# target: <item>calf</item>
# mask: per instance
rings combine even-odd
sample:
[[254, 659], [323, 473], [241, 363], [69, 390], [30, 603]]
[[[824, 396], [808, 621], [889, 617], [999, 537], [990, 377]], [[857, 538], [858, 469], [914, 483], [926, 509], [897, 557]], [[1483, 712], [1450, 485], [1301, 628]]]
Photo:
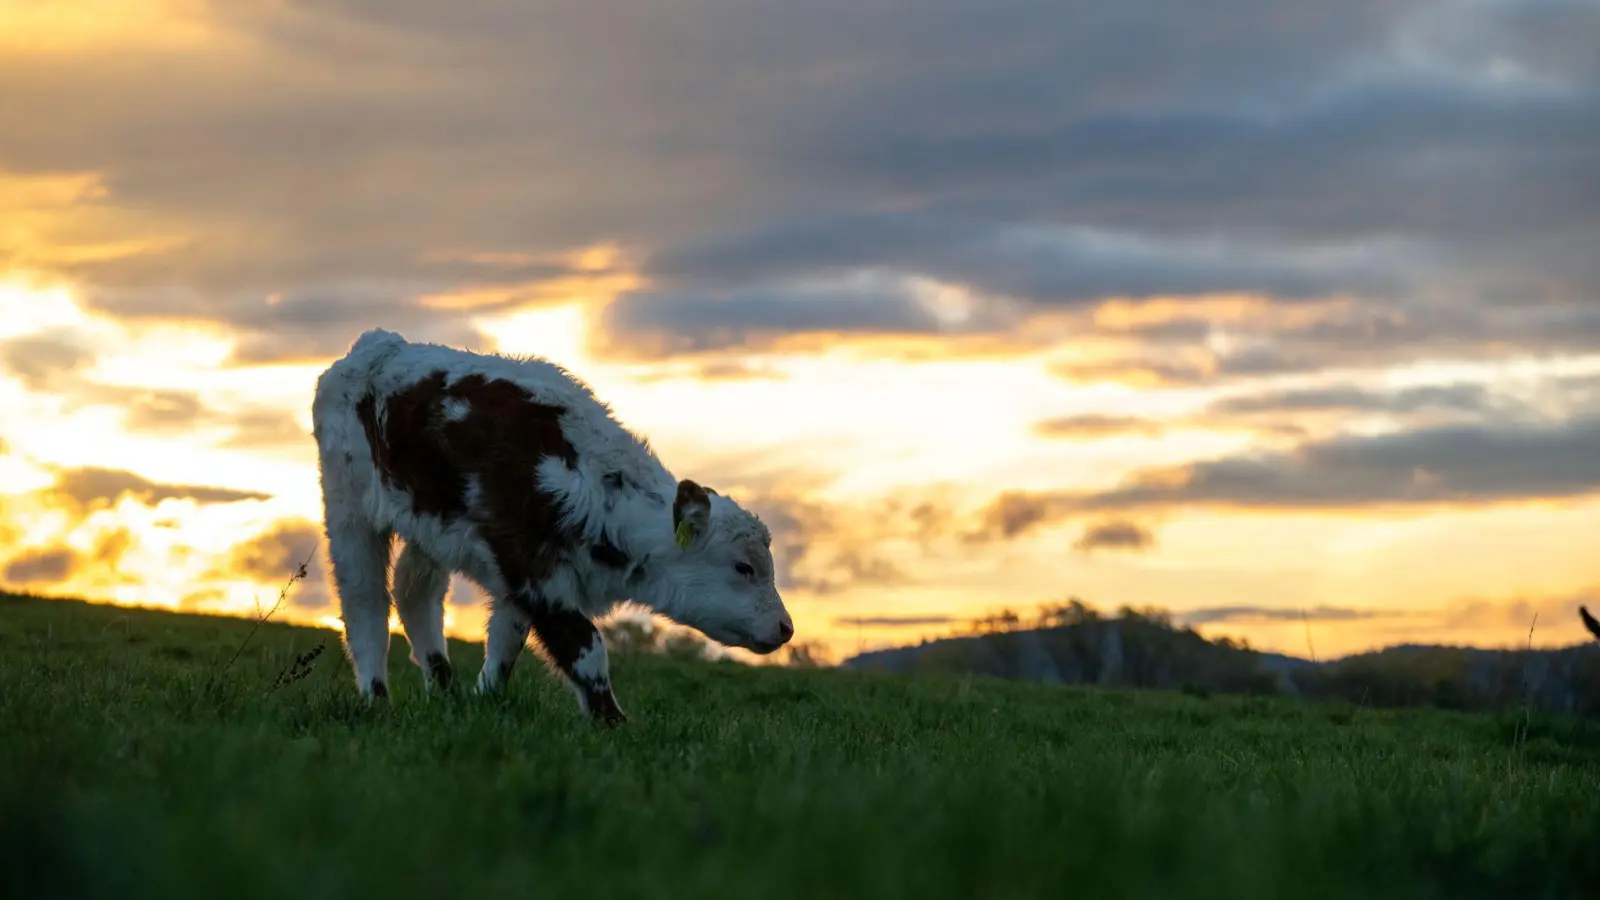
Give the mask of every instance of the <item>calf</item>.
[[344, 624], [344, 641], [360, 693], [370, 698], [387, 698], [389, 563], [393, 536], [405, 542], [393, 571], [393, 601], [427, 688], [449, 688], [454, 680], [443, 634], [443, 600], [451, 572], [460, 572], [487, 591], [491, 601], [483, 665], [476, 690], [492, 691], [504, 685], [532, 630], [588, 715], [607, 725], [626, 721], [611, 689], [606, 648], [592, 620], [629, 599], [722, 643], [771, 654], [793, 636], [793, 625], [775, 586], [769, 532], [759, 519], [725, 496], [671, 474], [647, 444], [622, 426], [583, 383], [550, 361], [486, 355], [408, 340], [387, 330], [368, 330], [318, 378], [312, 410], [329, 553]]

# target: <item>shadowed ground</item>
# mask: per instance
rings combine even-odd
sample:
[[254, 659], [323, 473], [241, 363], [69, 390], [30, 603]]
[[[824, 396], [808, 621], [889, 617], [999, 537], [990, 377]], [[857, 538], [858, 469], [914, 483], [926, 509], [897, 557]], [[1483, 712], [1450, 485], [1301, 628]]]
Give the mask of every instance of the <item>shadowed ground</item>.
[[[1563, 717], [1371, 710], [1287, 700], [1047, 687], [982, 679], [766, 669], [624, 654], [614, 662], [618, 695], [632, 721], [614, 732], [590, 727], [557, 680], [527, 659], [503, 698], [426, 698], [401, 636], [390, 651], [395, 693], [389, 706], [370, 709], [357, 699], [334, 632], [266, 624], [228, 668], [251, 623], [240, 621], [10, 597], [0, 599], [0, 866], [7, 897], [283, 898], [508, 896], [751, 897], [1577, 897], [1600, 881], [1600, 723]], [[281, 672], [322, 643], [306, 677], [269, 692]], [[475, 672], [481, 648], [452, 642], [456, 669]]]

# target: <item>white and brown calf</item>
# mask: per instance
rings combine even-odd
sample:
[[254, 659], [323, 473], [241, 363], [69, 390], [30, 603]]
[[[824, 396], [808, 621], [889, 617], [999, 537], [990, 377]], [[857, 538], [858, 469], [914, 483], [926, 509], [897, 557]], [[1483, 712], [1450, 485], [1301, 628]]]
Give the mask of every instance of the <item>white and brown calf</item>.
[[770, 654], [793, 637], [793, 625], [774, 583], [769, 530], [728, 497], [671, 475], [647, 444], [623, 427], [586, 386], [549, 361], [480, 354], [408, 340], [379, 328], [364, 334], [318, 378], [313, 407], [328, 548], [357, 689], [369, 697], [387, 697], [389, 563], [393, 536], [405, 541], [393, 573], [393, 601], [427, 686], [448, 688], [454, 681], [443, 634], [443, 600], [451, 572], [462, 572], [492, 598], [478, 691], [491, 691], [505, 683], [532, 630], [589, 715], [608, 724], [626, 720], [612, 693], [605, 644], [591, 621], [629, 599], [723, 643]]

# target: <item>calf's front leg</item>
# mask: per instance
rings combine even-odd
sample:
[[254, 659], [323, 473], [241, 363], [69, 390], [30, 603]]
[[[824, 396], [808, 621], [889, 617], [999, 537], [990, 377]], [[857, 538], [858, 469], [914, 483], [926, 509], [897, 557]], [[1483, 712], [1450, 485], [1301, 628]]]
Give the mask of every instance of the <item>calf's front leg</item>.
[[537, 637], [577, 697], [581, 709], [600, 725], [613, 726], [626, 722], [626, 717], [620, 708], [612, 691], [607, 651], [600, 632], [583, 613], [554, 603], [536, 592], [524, 591], [517, 598], [517, 605], [527, 616]]

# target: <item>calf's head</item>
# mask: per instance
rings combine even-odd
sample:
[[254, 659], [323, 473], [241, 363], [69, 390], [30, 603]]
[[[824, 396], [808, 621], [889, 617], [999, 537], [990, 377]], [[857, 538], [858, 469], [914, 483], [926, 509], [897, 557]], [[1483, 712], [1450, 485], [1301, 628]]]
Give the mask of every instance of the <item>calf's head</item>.
[[706, 489], [690, 480], [679, 482], [671, 513], [676, 546], [657, 574], [660, 587], [669, 599], [663, 611], [680, 623], [694, 628], [720, 643], [768, 654], [790, 641], [795, 628], [776, 587], [769, 531], [757, 518], [730, 499]]

